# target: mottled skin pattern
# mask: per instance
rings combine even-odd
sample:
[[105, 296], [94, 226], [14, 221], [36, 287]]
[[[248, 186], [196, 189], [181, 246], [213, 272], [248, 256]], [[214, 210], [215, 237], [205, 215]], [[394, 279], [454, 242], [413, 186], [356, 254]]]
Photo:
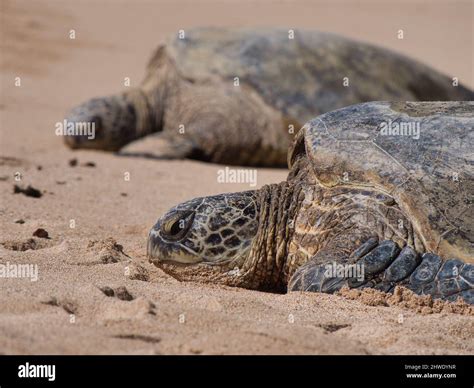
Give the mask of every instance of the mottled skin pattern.
[[[220, 195], [204, 198], [198, 198], [178, 205], [170, 210], [156, 226], [150, 235], [154, 238], [164, 238], [171, 241], [161, 252], [162, 259], [166, 260], [176, 257], [178, 262], [187, 263], [193, 263], [202, 261], [216, 264], [247, 255], [250, 248], [250, 242], [257, 230], [258, 226], [256, 219], [257, 209], [255, 192], [250, 192], [237, 193], [231, 196]], [[186, 238], [183, 243], [179, 237], [186, 234]], [[207, 261], [207, 257], [213, 257], [212, 261]], [[181, 251], [185, 252], [178, 255]]]
[[[473, 190], [472, 155], [464, 152], [473, 149], [474, 103], [408, 103], [404, 105], [377, 102], [356, 105], [323, 115], [307, 124], [299, 134], [289, 154], [290, 173], [286, 181], [252, 192], [225, 194], [185, 202], [164, 215], [151, 230], [148, 243], [149, 260], [180, 280], [194, 280], [272, 291], [298, 290], [324, 292], [333, 292], [346, 285], [350, 287], [373, 287], [385, 291], [392, 291], [396, 285], [403, 285], [418, 293], [453, 301], [459, 297], [474, 305], [474, 250], [472, 231], [474, 218], [470, 216]], [[380, 140], [388, 149], [375, 147], [366, 137], [387, 120], [406, 118], [407, 113], [422, 120], [422, 135], [417, 141], [417, 153], [400, 137]], [[219, 251], [215, 256], [211, 250], [215, 245], [208, 235], [217, 221], [219, 230], [228, 229], [239, 233], [238, 245], [245, 248], [226, 255]], [[356, 264], [364, 268], [364, 276], [329, 276], [325, 270], [334, 263], [347, 266]], [[442, 163], [433, 167], [432, 174], [441, 180], [426, 179], [422, 173], [431, 159], [425, 157], [435, 147]], [[455, 167], [462, 178], [450, 193], [449, 202], [443, 202], [449, 183], [441, 178]], [[255, 213], [255, 221], [243, 216], [239, 229], [232, 226], [241, 216], [237, 209], [252, 209]], [[445, 222], [425, 223], [431, 214], [442, 210]], [[183, 210], [188, 220], [182, 229], [175, 225]], [[453, 216], [441, 205], [462, 209]], [[445, 147], [439, 147], [438, 141], [448, 133], [452, 135], [445, 138]], [[188, 255], [189, 238], [196, 254]], [[458, 135], [468, 144], [464, 146], [454, 139]], [[227, 206], [233, 199], [239, 203], [237, 207]], [[436, 208], [429, 202], [430, 198], [438, 202]], [[392, 153], [404, 146], [406, 152]], [[326, 124], [325, 130], [320, 128], [321, 121]], [[163, 230], [167, 223], [175, 226]], [[351, 122], [352, 131], [344, 124]], [[248, 233], [243, 233], [241, 228], [248, 228]]]
[[[67, 119], [74, 122], [94, 121], [98, 132], [96, 141], [76, 136], [66, 137], [66, 143], [73, 148], [90, 148], [117, 151], [134, 140], [152, 134], [150, 145], [139, 148], [139, 152], [159, 158], [190, 158], [228, 164], [272, 166], [285, 166], [287, 150], [292, 139], [303, 123], [320, 114], [348, 105], [366, 101], [379, 100], [403, 101], [410, 100], [474, 100], [474, 93], [460, 85], [453, 88], [451, 79], [415, 61], [384, 49], [353, 41], [332, 34], [295, 30], [294, 39], [289, 39], [288, 31], [281, 29], [245, 30], [241, 29], [199, 28], [185, 31], [185, 39], [173, 38], [156, 50], [148, 66], [145, 79], [140, 85], [117, 96], [93, 99], [74, 109]], [[239, 86], [234, 86], [234, 77], [239, 77]], [[342, 84], [345, 76], [349, 82], [348, 88]]]

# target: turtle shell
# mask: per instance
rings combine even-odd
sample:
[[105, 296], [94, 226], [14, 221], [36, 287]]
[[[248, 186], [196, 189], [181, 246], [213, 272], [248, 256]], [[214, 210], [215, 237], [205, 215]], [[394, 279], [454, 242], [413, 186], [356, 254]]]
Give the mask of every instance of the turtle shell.
[[428, 250], [446, 257], [456, 257], [474, 263], [474, 213], [472, 204], [474, 199], [474, 102], [461, 102], [415, 102], [399, 103], [377, 102], [358, 104], [324, 114], [312, 120], [303, 127], [289, 152], [289, 167], [301, 156], [306, 157], [312, 167], [319, 182], [326, 186], [348, 185], [374, 188], [393, 197], [403, 211], [411, 220]]
[[168, 40], [166, 51], [174, 60], [182, 76], [195, 82], [206, 82], [214, 79], [227, 80], [231, 86], [235, 77], [239, 77], [239, 84], [253, 87], [269, 105], [274, 107], [290, 119], [303, 123], [319, 114], [357, 103], [371, 101], [463, 100], [474, 99], [474, 93], [460, 86], [453, 88], [451, 79], [420, 63], [385, 49], [347, 39], [333, 34], [310, 31], [294, 30], [292, 40], [289, 30], [271, 28], [258, 29], [197, 28], [185, 31], [184, 39], [175, 36]]

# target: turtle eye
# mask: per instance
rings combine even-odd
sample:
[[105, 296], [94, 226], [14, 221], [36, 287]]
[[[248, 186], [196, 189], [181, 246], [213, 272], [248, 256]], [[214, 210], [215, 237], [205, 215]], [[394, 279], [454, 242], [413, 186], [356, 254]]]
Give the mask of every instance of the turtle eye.
[[166, 220], [163, 223], [161, 229], [163, 234], [167, 239], [174, 240], [178, 240], [184, 237], [187, 233], [192, 225], [194, 218], [194, 212], [190, 211], [178, 211]]

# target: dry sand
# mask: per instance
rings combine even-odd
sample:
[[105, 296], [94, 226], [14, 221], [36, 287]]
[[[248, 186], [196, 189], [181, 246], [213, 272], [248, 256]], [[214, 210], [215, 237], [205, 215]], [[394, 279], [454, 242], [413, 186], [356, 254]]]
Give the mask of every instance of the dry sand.
[[[0, 352], [7, 354], [112, 354], [214, 354], [243, 353], [380, 354], [474, 354], [474, 317], [446, 312], [422, 315], [414, 308], [370, 302], [360, 297], [302, 293], [279, 295], [238, 289], [178, 282], [145, 261], [146, 234], [159, 215], [175, 203], [197, 196], [247, 189], [245, 185], [217, 183], [216, 173], [220, 166], [190, 161], [158, 161], [114, 156], [106, 153], [68, 150], [54, 134], [54, 125], [70, 107], [90, 97], [119, 91], [125, 76], [136, 83], [141, 79], [148, 56], [164, 35], [197, 25], [267, 25], [309, 28], [332, 31], [389, 47], [417, 58], [473, 87], [472, 2], [365, 3], [358, 5], [353, 2], [230, 2], [178, 2], [2, 1], [2, 65], [0, 189], [1, 201], [0, 263], [38, 264], [40, 278], [35, 282], [25, 279], [0, 279]], [[286, 170], [259, 169], [257, 186], [285, 179]], [[13, 193], [14, 184], [37, 187], [43, 194], [40, 199]], [[49, 232], [50, 240], [31, 236], [39, 227]], [[406, 40], [395, 39], [398, 28], [405, 28]], [[68, 39], [69, 30], [76, 29], [76, 40]], [[15, 87], [14, 79], [21, 76], [21, 87]], [[131, 181], [124, 181], [124, 172], [130, 172]], [[21, 182], [13, 180], [16, 172], [21, 173]], [[72, 158], [79, 160], [77, 166], [68, 165]]]

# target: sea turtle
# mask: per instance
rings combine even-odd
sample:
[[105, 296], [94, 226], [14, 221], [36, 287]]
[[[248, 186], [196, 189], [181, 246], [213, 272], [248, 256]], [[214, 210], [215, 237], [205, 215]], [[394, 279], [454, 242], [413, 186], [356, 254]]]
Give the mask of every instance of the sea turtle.
[[182, 158], [186, 157], [219, 163], [262, 166], [286, 166], [286, 153], [293, 136], [305, 122], [320, 114], [355, 103], [380, 100], [400, 101], [419, 100], [474, 100], [474, 93], [434, 70], [409, 58], [378, 47], [353, 41], [333, 34], [307, 31], [292, 31], [270, 28], [257, 30], [253, 29], [199, 28], [183, 31], [184, 35], [174, 37], [155, 51], [148, 66], [144, 80], [140, 85], [115, 96], [92, 99], [72, 110], [67, 119], [71, 123], [95, 123], [96, 135], [92, 140], [85, 136], [65, 136], [66, 143], [73, 148], [91, 148], [116, 151], [132, 141], [153, 133], [159, 133], [140, 145], [135, 144], [134, 152], [141, 151], [159, 158]]
[[403, 285], [418, 293], [449, 300], [461, 297], [470, 304], [474, 304], [474, 217], [472, 204], [474, 188], [474, 102], [408, 102], [404, 103], [373, 102], [354, 105], [324, 114], [307, 123], [296, 137], [288, 156], [290, 171], [286, 182], [264, 186], [259, 190], [217, 195], [189, 200], [174, 207], [158, 220], [149, 233], [147, 249], [149, 260], [180, 280], [195, 280], [269, 291], [301, 290], [332, 293], [345, 285], [352, 287], [373, 287], [390, 293], [396, 285]]

